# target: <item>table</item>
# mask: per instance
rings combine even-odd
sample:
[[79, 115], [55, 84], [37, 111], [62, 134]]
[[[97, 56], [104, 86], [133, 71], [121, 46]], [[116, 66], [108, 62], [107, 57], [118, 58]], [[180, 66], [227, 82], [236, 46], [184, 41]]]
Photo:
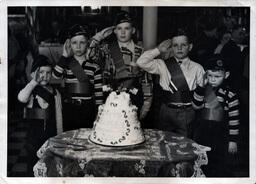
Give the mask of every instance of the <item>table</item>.
[[128, 147], [107, 147], [94, 144], [87, 139], [92, 130], [90, 129], [79, 129], [65, 132], [55, 137], [48, 139], [37, 152], [39, 159], [33, 170], [36, 177], [66, 177], [64, 176], [73, 177], [96, 176], [104, 177], [108, 176], [131, 177], [155, 177], [157, 176], [162, 177], [166, 176], [171, 177], [191, 177], [203, 177], [204, 175], [200, 167], [208, 163], [206, 152], [210, 150], [209, 148], [198, 144], [187, 138], [168, 132], [158, 130], [148, 129], [144, 130], [146, 141], [140, 145]]

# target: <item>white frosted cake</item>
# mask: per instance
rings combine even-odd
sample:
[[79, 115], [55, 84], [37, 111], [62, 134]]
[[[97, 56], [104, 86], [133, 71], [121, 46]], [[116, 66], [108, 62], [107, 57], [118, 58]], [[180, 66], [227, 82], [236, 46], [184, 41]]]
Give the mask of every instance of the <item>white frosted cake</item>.
[[137, 107], [131, 104], [130, 95], [124, 91], [119, 94], [115, 92], [111, 92], [107, 99], [105, 104], [99, 106], [98, 113], [97, 117], [94, 123], [93, 130], [89, 138], [92, 142], [103, 145], [112, 146], [126, 146], [135, 145], [144, 142], [145, 138], [142, 130], [141, 125], [137, 117]]

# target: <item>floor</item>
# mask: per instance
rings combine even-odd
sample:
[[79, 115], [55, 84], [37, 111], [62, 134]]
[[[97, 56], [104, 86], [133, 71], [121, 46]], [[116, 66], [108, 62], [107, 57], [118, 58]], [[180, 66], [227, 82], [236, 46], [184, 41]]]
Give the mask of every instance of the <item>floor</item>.
[[15, 120], [13, 117], [9, 124], [8, 129], [8, 158], [7, 166], [8, 168], [7, 173], [8, 177], [9, 177], [18, 176], [16, 177], [24, 176], [28, 176], [27, 152], [27, 151], [25, 147], [27, 135], [28, 125], [24, 122], [21, 121], [21, 118], [19, 114], [15, 114]]

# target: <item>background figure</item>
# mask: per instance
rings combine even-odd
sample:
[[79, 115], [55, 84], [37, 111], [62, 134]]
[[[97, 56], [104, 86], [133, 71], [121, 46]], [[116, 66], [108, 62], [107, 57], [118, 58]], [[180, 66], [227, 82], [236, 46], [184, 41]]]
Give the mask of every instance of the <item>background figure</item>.
[[242, 51], [239, 45], [239, 44], [243, 44], [245, 40], [245, 33], [242, 26], [235, 26], [232, 31], [231, 35], [231, 39], [224, 45], [220, 53], [224, 58], [227, 58], [229, 69], [230, 67], [230, 77], [228, 81], [231, 87], [239, 91], [241, 89], [242, 85], [242, 78], [243, 68], [244, 68]]
[[201, 30], [202, 29], [199, 33], [193, 40], [194, 40], [194, 44], [193, 48], [190, 53], [190, 57], [197, 62], [203, 66], [207, 59], [213, 55], [214, 51], [218, 44], [217, 35], [217, 28], [218, 26], [217, 21], [212, 19], [210, 20], [205, 17], [201, 21], [202, 26]]

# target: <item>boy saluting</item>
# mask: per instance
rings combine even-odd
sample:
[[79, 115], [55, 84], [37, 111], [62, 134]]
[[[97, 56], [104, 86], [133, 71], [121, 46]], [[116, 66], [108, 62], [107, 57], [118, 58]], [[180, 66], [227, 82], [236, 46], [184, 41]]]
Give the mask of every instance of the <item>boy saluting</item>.
[[28, 136], [27, 141], [26, 148], [28, 152], [28, 166], [29, 176], [33, 176], [33, 167], [38, 159], [36, 155], [37, 151], [48, 138], [59, 134], [63, 131], [62, 116], [62, 111], [61, 96], [57, 89], [56, 89], [49, 83], [51, 79], [52, 75], [52, 67], [50, 63], [48, 58], [42, 55], [38, 55], [35, 59], [32, 68], [31, 72], [32, 80], [19, 92], [18, 96], [18, 100], [26, 105], [24, 117], [28, 120], [29, 126]]
[[69, 37], [65, 42], [63, 50], [63, 54], [59, 61], [54, 68], [53, 75], [56, 78], [63, 78], [65, 82], [65, 93], [63, 106], [64, 124], [64, 131], [69, 130], [81, 128], [87, 128], [92, 127], [96, 112], [97, 106], [103, 103], [102, 80], [102, 73], [100, 68], [97, 64], [92, 62], [86, 55], [89, 43], [89, 34], [87, 30], [80, 25], [75, 25], [70, 28], [69, 33]]
[[[160, 78], [159, 83], [162, 88], [161, 101], [161, 106], [159, 114], [159, 121], [157, 126], [159, 129], [174, 132], [179, 134], [190, 137], [192, 136], [192, 123], [195, 116], [195, 112], [192, 107], [191, 100], [192, 102], [192, 92], [198, 85], [203, 83], [204, 70], [202, 66], [196, 63], [189, 59], [188, 55], [193, 46], [191, 42], [187, 33], [181, 29], [177, 29], [174, 33], [170, 39], [166, 40], [159, 44], [157, 48], [144, 52], [137, 62], [138, 66], [150, 73], [159, 75]], [[169, 56], [172, 51], [174, 57], [170, 57], [165, 60], [160, 59], [156, 59], [160, 54]]]
[[209, 162], [208, 165], [203, 168], [205, 175], [210, 177], [231, 176], [230, 169], [228, 167], [228, 161], [231, 155], [237, 153], [237, 144], [239, 132], [239, 102], [238, 97], [235, 92], [228, 87], [225, 80], [228, 78], [230, 73], [228, 70], [224, 59], [217, 55], [209, 59], [206, 64], [206, 77], [203, 86], [198, 86], [194, 92], [193, 99], [193, 106], [196, 110], [200, 110], [198, 114], [199, 116], [197, 122], [198, 126], [195, 132], [194, 140], [203, 145], [211, 147], [211, 150], [208, 155]]
[[[92, 48], [96, 46], [108, 36], [113, 32], [116, 38], [113, 42], [106, 44], [100, 44], [104, 51], [105, 59], [103, 64], [104, 66], [104, 88], [103, 90], [107, 92], [112, 90], [125, 91], [130, 93], [132, 103], [138, 107], [138, 111], [139, 111], [143, 117], [149, 109], [149, 108], [143, 100], [142, 81], [145, 73], [137, 66], [137, 60], [143, 51], [142, 47], [134, 43], [132, 37], [135, 33], [136, 29], [135, 28], [134, 23], [130, 15], [127, 12], [123, 11], [118, 13], [116, 17], [114, 22], [114, 26], [105, 29], [95, 35], [90, 46]], [[142, 109], [141, 113], [140, 109]]]

